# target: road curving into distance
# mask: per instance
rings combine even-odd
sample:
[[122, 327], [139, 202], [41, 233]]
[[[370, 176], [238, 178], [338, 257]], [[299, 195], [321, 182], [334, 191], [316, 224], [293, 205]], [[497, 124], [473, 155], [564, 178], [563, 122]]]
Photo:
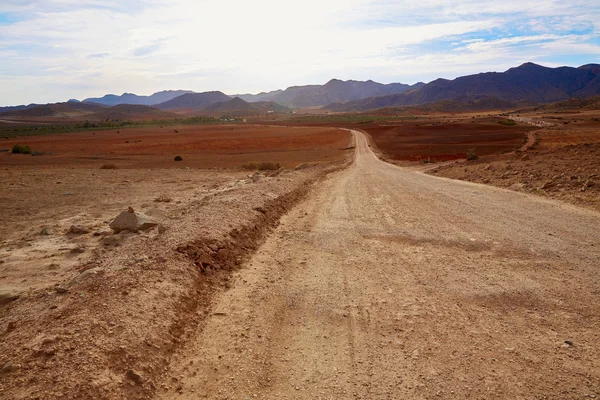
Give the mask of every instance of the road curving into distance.
[[440, 178], [387, 164], [376, 158], [362, 133], [354, 131], [357, 156], [352, 166], [327, 178], [307, 199], [283, 218], [281, 224], [243, 269], [236, 273], [231, 289], [220, 295], [205, 325], [169, 371], [159, 399], [424, 399], [435, 398], [572, 399], [600, 395], [600, 214], [558, 202], [488, 186]]

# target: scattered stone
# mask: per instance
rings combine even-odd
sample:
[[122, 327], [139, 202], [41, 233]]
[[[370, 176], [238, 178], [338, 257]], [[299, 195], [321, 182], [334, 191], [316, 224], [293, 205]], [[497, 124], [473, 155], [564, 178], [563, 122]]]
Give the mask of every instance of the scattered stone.
[[85, 252], [86, 250], [87, 249], [83, 246], [79, 246], [70, 250], [70, 253], [73, 254], [80, 254]]
[[53, 234], [53, 231], [49, 228], [47, 227], [43, 227], [39, 234], [42, 235], [49, 235]]
[[141, 385], [143, 383], [143, 379], [142, 376], [131, 369], [126, 372], [126, 378], [130, 379], [133, 383], [137, 385]]
[[565, 344], [568, 346], [572, 346], [574, 345], [572, 341], [570, 340], [565, 340], [564, 343]]
[[217, 252], [219, 251], [219, 246], [217, 244], [213, 243], [208, 246], [212, 251]]
[[124, 211], [115, 218], [109, 225], [112, 230], [117, 233], [127, 230], [133, 232], [137, 232], [141, 230], [147, 230], [159, 224], [154, 218], [140, 212], [135, 212], [133, 208], [129, 207], [127, 211]]
[[552, 181], [548, 181], [544, 183], [540, 188], [540, 189], [545, 190], [549, 188], [553, 185], [553, 182]]
[[0, 292], [0, 305], [2, 305], [7, 304], [16, 300], [21, 296], [18, 294], [7, 292]]
[[257, 173], [256, 173], [254, 174], [253, 174], [251, 178], [254, 183], [255, 181], [255, 183], [260, 181], [261, 180], [263, 176], [261, 174]]
[[162, 202], [167, 203], [172, 201], [172, 199], [164, 195], [160, 196], [155, 199], [154, 198], [154, 202]]
[[12, 321], [7, 324], [6, 333], [10, 332], [16, 329], [16, 322]]
[[61, 286], [57, 286], [54, 289], [57, 293], [62, 294], [67, 293], [68, 291], [68, 289]]
[[13, 363], [9, 361], [3, 364], [3, 365], [0, 369], [0, 374], [10, 373], [15, 371], [19, 369], [18, 368], [16, 365], [12, 364]]
[[98, 267], [95, 268], [87, 269], [74, 278], [73, 281], [80, 280], [90, 276], [95, 276], [104, 273], [104, 268]]
[[266, 214], [267, 210], [265, 208], [261, 207], [256, 207], [253, 209], [264, 214]]
[[109, 246], [119, 246], [122, 240], [123, 240], [123, 236], [120, 234], [116, 234], [114, 235], [109, 235], [102, 238], [102, 241], [104, 245]]
[[227, 289], [231, 288], [231, 284], [228, 280], [227, 283], [226, 281], [224, 285]]
[[158, 227], [158, 233], [161, 234], [165, 233], [167, 231], [167, 227], [161, 224], [159, 224]]
[[73, 225], [69, 228], [68, 233], [73, 234], [87, 234], [91, 232], [90, 229], [80, 225]]

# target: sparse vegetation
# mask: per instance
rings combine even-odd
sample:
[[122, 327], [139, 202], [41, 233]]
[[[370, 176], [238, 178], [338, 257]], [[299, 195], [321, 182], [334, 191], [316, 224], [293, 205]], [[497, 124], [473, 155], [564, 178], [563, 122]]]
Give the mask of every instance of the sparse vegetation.
[[15, 144], [12, 149], [12, 153], [15, 154], [30, 154], [32, 153], [31, 148], [27, 145], [25, 145]]
[[475, 151], [475, 149], [468, 149], [466, 153], [466, 158], [468, 161], [472, 161], [478, 159], [478, 157]]
[[[36, 136], [65, 133], [87, 131], [110, 130], [117, 128], [123, 129], [126, 128], [149, 126], [179, 125], [220, 124], [226, 123], [215, 118], [207, 116], [195, 116], [182, 119], [178, 118], [170, 119], [157, 119], [137, 121], [114, 119], [113, 120], [92, 122], [88, 121], [45, 125], [27, 124], [20, 124], [17, 126], [0, 126], [0, 137], [7, 139], [16, 137], [31, 136]], [[116, 133], [121, 133], [119, 129]]]
[[267, 171], [272, 170], [277, 170], [281, 168], [281, 166], [279, 163], [265, 162], [257, 163], [251, 162], [242, 165], [242, 169], [249, 170]]
[[32, 154], [32, 156], [40, 156], [44, 154], [43, 152], [39, 151], [34, 151], [30, 154]]
[[175, 156], [174, 159], [174, 161], [183, 161], [183, 158], [180, 156]]
[[517, 124], [514, 120], [506, 119], [504, 120], [498, 121], [499, 124], [507, 126], [513, 126]]
[[115, 164], [105, 164], [101, 166], [101, 169], [118, 169], [117, 165]]

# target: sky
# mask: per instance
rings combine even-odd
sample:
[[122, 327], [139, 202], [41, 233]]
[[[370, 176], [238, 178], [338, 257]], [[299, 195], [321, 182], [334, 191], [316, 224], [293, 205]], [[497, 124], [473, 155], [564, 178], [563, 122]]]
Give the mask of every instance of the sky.
[[600, 0], [304, 0], [300, 1], [272, 0], [0, 0], [0, 106], [64, 101], [126, 92], [147, 95], [163, 90], [182, 89], [198, 91], [220, 90], [228, 94], [251, 93], [281, 89], [294, 85], [323, 84], [333, 78], [407, 83], [428, 82], [440, 77], [448, 79], [481, 72], [502, 71], [526, 62], [533, 62], [550, 67], [600, 63]]

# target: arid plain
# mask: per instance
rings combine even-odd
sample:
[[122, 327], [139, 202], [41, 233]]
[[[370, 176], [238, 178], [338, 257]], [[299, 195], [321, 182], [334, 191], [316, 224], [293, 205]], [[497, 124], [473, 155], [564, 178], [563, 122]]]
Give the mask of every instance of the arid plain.
[[[593, 266], [600, 260], [598, 237], [600, 114], [597, 110], [534, 110], [522, 111], [434, 112], [400, 111], [396, 114], [295, 116], [282, 115], [230, 124], [145, 126], [2, 139], [0, 150], [20, 143], [45, 154], [37, 156], [0, 152], [3, 225], [0, 229], [1, 344], [0, 399], [120, 398], [364, 398], [581, 398], [599, 396], [597, 290]], [[152, 217], [159, 224], [139, 233], [110, 231], [109, 222], [129, 206]], [[423, 172], [477, 183], [463, 183], [427, 176]], [[535, 229], [545, 231], [542, 237], [531, 236]], [[477, 159], [464, 160], [471, 150]]]

